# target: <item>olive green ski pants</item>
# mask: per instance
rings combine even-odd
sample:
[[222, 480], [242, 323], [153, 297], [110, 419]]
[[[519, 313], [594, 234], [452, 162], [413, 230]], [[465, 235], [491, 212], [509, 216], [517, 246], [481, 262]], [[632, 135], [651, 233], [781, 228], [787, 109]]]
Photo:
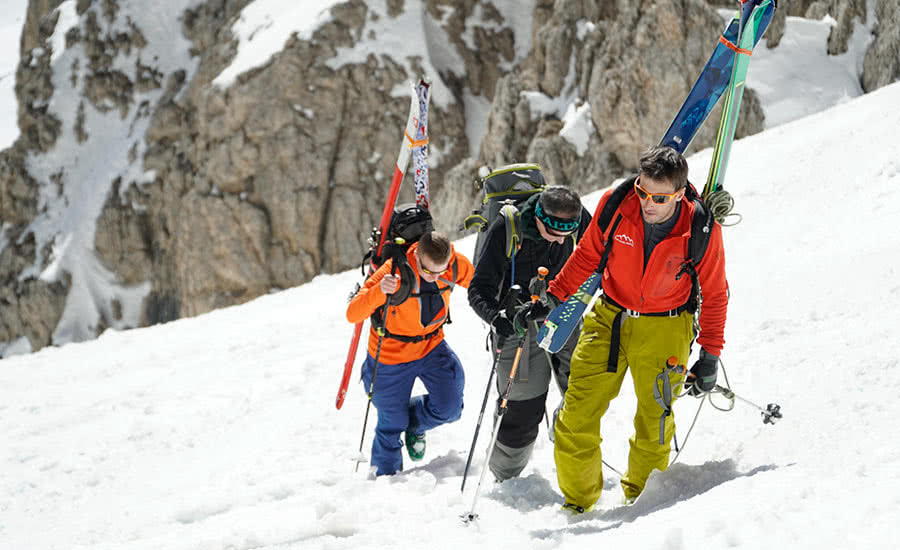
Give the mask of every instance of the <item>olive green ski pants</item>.
[[[658, 375], [665, 371], [667, 358], [676, 356], [680, 365], [686, 364], [694, 335], [693, 316], [685, 311], [674, 317], [622, 316], [618, 362], [615, 372], [608, 372], [611, 328], [619, 308], [599, 300], [587, 316], [572, 358], [568, 389], [555, 428], [554, 454], [559, 485], [567, 502], [587, 508], [597, 503], [603, 487], [601, 441], [601, 420], [612, 399], [618, 395], [627, 370], [631, 370], [637, 401], [637, 409], [634, 419], [635, 432], [631, 438], [627, 472], [621, 481], [626, 498], [635, 498], [643, 489], [647, 479], [654, 469], [665, 470], [668, 465], [671, 440], [675, 432], [674, 415], [665, 416], [663, 444], [660, 444], [660, 421], [664, 408], [655, 400], [654, 389]], [[668, 375], [674, 395], [682, 390], [684, 376], [669, 370]]]

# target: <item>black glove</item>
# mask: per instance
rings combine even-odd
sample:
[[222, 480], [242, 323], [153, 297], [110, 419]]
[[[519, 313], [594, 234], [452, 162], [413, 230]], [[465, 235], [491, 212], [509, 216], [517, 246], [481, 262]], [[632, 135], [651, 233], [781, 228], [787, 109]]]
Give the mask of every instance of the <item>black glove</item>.
[[502, 310], [495, 315], [491, 324], [496, 334], [502, 338], [509, 338], [515, 334], [514, 326], [512, 321], [506, 317], [506, 312]]
[[551, 308], [539, 301], [535, 302], [529, 302], [521, 306], [517, 312], [517, 318], [526, 322], [535, 321], [543, 321], [550, 312]]
[[718, 356], [706, 352], [705, 350], [701, 349], [698, 360], [694, 364], [689, 372], [694, 376], [689, 379], [690, 388], [689, 386], [688, 393], [693, 396], [699, 396], [714, 389], [716, 384], [718, 365]]
[[517, 318], [520, 314], [522, 319], [529, 321], [536, 321], [540, 322], [544, 320], [550, 312], [558, 306], [560, 302], [554, 295], [546, 293], [546, 300], [539, 301], [534, 303], [530, 302], [519, 307]]

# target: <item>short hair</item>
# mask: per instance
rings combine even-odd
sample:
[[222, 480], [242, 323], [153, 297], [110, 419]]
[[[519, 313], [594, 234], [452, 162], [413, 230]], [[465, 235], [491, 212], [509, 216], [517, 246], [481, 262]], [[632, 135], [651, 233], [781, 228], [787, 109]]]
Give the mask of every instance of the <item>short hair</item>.
[[439, 263], [449, 260], [451, 253], [451, 244], [449, 238], [443, 233], [436, 231], [430, 231], [424, 233], [420, 239], [418, 247], [419, 251], [433, 261]]
[[564, 218], [571, 218], [580, 217], [582, 206], [580, 198], [577, 193], [566, 187], [558, 185], [552, 185], [544, 189], [540, 196], [541, 205], [544, 211], [554, 216]]
[[657, 146], [646, 151], [640, 157], [640, 171], [651, 179], [658, 180], [669, 180], [674, 186], [674, 190], [677, 191], [687, 186], [688, 165], [683, 155], [673, 148], [666, 146]]

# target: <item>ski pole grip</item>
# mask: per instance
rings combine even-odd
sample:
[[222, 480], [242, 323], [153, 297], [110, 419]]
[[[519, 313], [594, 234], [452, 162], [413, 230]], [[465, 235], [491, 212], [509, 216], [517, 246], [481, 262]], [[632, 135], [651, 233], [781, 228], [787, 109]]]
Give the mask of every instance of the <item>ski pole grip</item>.
[[531, 299], [532, 303], [536, 303], [540, 299], [546, 288], [546, 277], [549, 273], [548, 267], [540, 266], [537, 271], [537, 278], [534, 282], [533, 288], [530, 289], [531, 293]]

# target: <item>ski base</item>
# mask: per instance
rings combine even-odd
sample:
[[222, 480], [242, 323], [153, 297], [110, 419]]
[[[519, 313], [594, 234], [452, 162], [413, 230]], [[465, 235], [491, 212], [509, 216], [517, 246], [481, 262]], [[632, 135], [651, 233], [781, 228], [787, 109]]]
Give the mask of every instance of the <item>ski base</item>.
[[570, 296], [567, 300], [552, 310], [538, 332], [537, 341], [539, 346], [551, 353], [556, 353], [561, 350], [577, 327], [586, 310], [593, 301], [601, 286], [601, 275], [595, 272], [588, 277], [575, 293]]

